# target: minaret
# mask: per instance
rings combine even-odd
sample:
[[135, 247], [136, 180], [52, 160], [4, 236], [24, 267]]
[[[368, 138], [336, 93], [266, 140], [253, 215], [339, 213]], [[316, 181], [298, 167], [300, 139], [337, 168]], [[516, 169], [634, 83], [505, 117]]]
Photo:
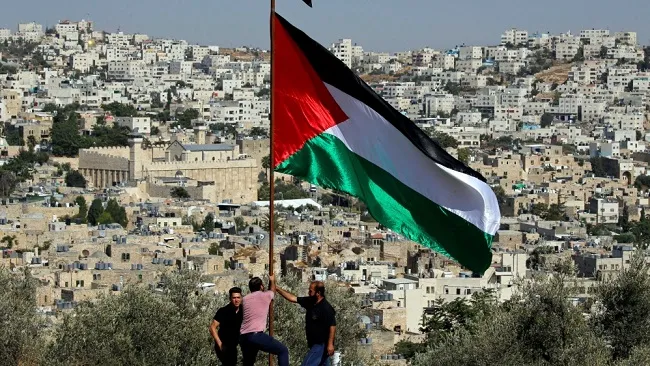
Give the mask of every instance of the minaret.
[[206, 144], [206, 139], [207, 129], [205, 125], [199, 125], [194, 127], [195, 141], [196, 144]]
[[130, 149], [129, 168], [129, 180], [134, 180], [142, 178], [142, 156], [143, 152], [142, 147], [143, 138], [141, 134], [135, 133], [130, 133], [128, 141]]

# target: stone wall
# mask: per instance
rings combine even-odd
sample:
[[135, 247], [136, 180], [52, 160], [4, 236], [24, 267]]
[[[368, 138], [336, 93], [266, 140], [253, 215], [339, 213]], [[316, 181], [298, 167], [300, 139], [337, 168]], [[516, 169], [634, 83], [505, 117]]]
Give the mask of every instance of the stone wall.
[[[195, 187], [189, 186], [187, 187], [183, 187], [189, 194], [192, 199], [201, 200], [208, 200], [215, 203], [217, 199], [216, 194], [216, 190], [211, 186], [207, 186]], [[171, 197], [171, 190], [177, 187], [165, 185], [158, 185], [151, 183], [147, 182], [146, 187], [146, 193], [151, 197]]]
[[120, 157], [128, 159], [130, 155], [130, 148], [125, 146], [115, 146], [111, 147], [93, 147], [86, 149], [79, 149], [80, 158], [82, 153], [95, 153], [103, 155], [106, 155], [114, 157]]
[[225, 162], [157, 162], [143, 167], [142, 172], [143, 176], [138, 178], [169, 177], [174, 177], [177, 171], [181, 171], [185, 177], [204, 182], [214, 182], [214, 185], [206, 186], [214, 191], [215, 202], [221, 202], [226, 199], [231, 199], [233, 203], [247, 203], [257, 199], [257, 175], [258, 169], [256, 161], [251, 159], [227, 161]]
[[[105, 152], [113, 152], [113, 154], [100, 153], [95, 149], [80, 150], [79, 155], [79, 171], [86, 179], [91, 186], [98, 188], [112, 186], [113, 182], [124, 182], [128, 181], [129, 164], [129, 148], [116, 147], [118, 148], [101, 148]], [[126, 151], [126, 157], [122, 156]]]
[[49, 160], [50, 163], [58, 163], [62, 165], [67, 163], [70, 164], [71, 169], [77, 170], [79, 165], [79, 160], [78, 158], [58, 157], [51, 156]]

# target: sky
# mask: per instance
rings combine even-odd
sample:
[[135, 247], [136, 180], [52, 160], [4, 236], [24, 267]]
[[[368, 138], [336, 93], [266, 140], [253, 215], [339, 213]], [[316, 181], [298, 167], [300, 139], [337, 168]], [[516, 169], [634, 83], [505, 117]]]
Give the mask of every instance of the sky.
[[[327, 46], [341, 38], [350, 38], [366, 50], [393, 52], [424, 47], [449, 48], [464, 43], [468, 45], [488, 45], [498, 43], [502, 32], [513, 27], [534, 31], [557, 33], [570, 31], [576, 34], [582, 29], [603, 28], [613, 31], [637, 31], [640, 44], [650, 44], [650, 24], [647, 20], [650, 4], [649, 0], [545, 0], [541, 1], [521, 0], [313, 0], [314, 8], [309, 8], [300, 0], [276, 0], [278, 13], [321, 43]], [[94, 20], [96, 29], [129, 33], [145, 33], [151, 36], [186, 40], [191, 43], [226, 47], [247, 46], [269, 48], [269, 0], [47, 0], [7, 1], [0, 9], [0, 27], [10, 28], [15, 32], [18, 23], [34, 21], [50, 27], [60, 20]]]

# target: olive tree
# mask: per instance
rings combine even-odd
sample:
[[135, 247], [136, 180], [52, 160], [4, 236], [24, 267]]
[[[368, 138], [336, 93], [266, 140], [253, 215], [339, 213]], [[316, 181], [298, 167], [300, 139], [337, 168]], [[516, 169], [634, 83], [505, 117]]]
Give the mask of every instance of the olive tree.
[[[360, 338], [364, 337], [365, 331], [359, 324], [360, 304], [355, 297], [350, 294], [347, 287], [341, 286], [334, 282], [327, 282], [326, 287], [326, 298], [335, 310], [337, 322], [335, 344], [335, 349], [342, 354], [341, 365], [363, 364], [363, 355], [356, 350]], [[275, 336], [288, 347], [290, 354], [290, 365], [300, 365], [308, 349], [305, 333], [305, 312], [298, 304], [291, 303], [277, 295], [274, 303], [275, 319]], [[295, 277], [289, 276], [281, 280], [279, 286], [298, 296], [307, 296], [308, 283], [302, 282]]]
[[162, 291], [154, 291], [147, 286], [127, 285], [123, 293], [117, 296], [107, 295], [93, 301], [82, 302], [73, 312], [65, 315], [56, 330], [53, 342], [48, 352], [47, 363], [53, 365], [88, 365], [92, 364], [117, 365], [216, 365], [217, 361], [212, 348], [212, 342], [207, 329], [216, 308], [225, 303], [225, 297], [217, 297], [203, 293], [196, 287], [200, 280], [197, 272], [182, 272], [163, 277], [162, 282], [164, 286]]
[[552, 278], [540, 278], [534, 283], [522, 283], [520, 292], [504, 304], [494, 306], [486, 312], [487, 316], [478, 317], [476, 321], [471, 321], [464, 327], [437, 339], [437, 342], [430, 342], [427, 351], [416, 355], [413, 360], [414, 366], [435, 365], [495, 365], [609, 365], [610, 357], [605, 344], [592, 330], [579, 309], [568, 301], [570, 292], [564, 285], [564, 276], [557, 276]]
[[45, 320], [37, 311], [36, 293], [39, 283], [28, 271], [13, 273], [4, 268], [0, 268], [0, 364], [9, 366], [16, 365], [37, 365], [41, 362], [43, 354], [42, 346], [45, 342], [44, 338]]
[[[613, 356], [615, 360], [625, 359], [631, 355], [634, 348], [650, 344], [650, 265], [646, 263], [643, 252], [636, 252], [630, 260], [630, 266], [622, 271], [616, 278], [604, 282], [599, 286], [596, 299], [598, 305], [598, 310], [593, 318], [594, 325], [598, 332], [611, 344]], [[634, 357], [640, 357], [639, 350]], [[648, 354], [647, 348], [644, 354]]]

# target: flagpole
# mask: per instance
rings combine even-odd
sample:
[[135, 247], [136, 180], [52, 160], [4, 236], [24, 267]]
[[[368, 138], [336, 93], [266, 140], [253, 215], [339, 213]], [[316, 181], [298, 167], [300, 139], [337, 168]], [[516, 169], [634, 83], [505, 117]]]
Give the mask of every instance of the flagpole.
[[[275, 101], [274, 94], [275, 90], [274, 73], [274, 46], [275, 24], [274, 20], [276, 1], [270, 0], [270, 61], [271, 65], [270, 82], [270, 116], [269, 139], [270, 146], [269, 151], [270, 172], [269, 177], [270, 181], [269, 224], [269, 275], [274, 275], [274, 240], [275, 232], [274, 223], [275, 219], [274, 216], [275, 212], [274, 203], [275, 188], [274, 169], [274, 128], [273, 126], [275, 114], [275, 110], [274, 105]], [[269, 312], [269, 335], [273, 337], [274, 331], [274, 321], [273, 300], [271, 300]], [[273, 366], [273, 356], [269, 353], [269, 366]]]

